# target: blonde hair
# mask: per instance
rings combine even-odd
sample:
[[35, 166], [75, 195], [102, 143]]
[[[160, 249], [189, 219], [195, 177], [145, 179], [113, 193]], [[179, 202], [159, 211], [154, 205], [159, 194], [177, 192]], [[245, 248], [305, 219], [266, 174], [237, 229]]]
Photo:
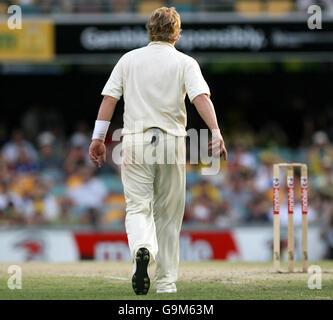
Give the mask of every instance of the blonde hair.
[[169, 8], [167, 7], [162, 7], [155, 10], [151, 15], [146, 25], [150, 42], [151, 41], [164, 41], [172, 43], [180, 39], [181, 25], [181, 21], [180, 16], [174, 7]]

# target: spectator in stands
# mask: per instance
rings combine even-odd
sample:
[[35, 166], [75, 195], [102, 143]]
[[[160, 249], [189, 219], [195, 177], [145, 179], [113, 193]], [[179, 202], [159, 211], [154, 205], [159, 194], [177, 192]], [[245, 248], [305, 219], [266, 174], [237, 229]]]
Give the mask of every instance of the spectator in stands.
[[89, 148], [90, 142], [90, 138], [91, 132], [90, 134], [89, 128], [86, 122], [84, 121], [78, 121], [77, 125], [76, 123], [76, 128], [75, 132], [71, 135], [70, 140], [70, 144], [80, 144], [86, 150], [90, 149]]
[[[8, 165], [4, 159], [1, 153], [0, 154], [0, 182], [5, 182], [10, 180], [10, 174], [9, 170]], [[0, 187], [0, 191], [1, 193], [1, 189]]]
[[12, 132], [12, 136], [11, 140], [4, 145], [2, 151], [3, 157], [13, 168], [18, 162], [22, 161], [22, 156], [24, 159], [24, 161], [28, 161], [32, 163], [36, 163], [38, 158], [37, 152], [32, 144], [24, 139], [23, 133], [20, 129], [16, 129]]
[[193, 201], [193, 202], [190, 206], [187, 212], [188, 216], [187, 215], [188, 221], [191, 223], [212, 224], [216, 217], [216, 206], [211, 201], [208, 195], [204, 193], [203, 193]]
[[105, 211], [102, 220], [102, 224], [105, 225], [115, 227], [122, 228], [125, 226], [126, 204], [123, 194], [110, 194], [105, 200]]
[[333, 154], [331, 157], [329, 156], [324, 157], [321, 163], [322, 169], [322, 171], [318, 174], [313, 177], [312, 184], [313, 188], [314, 188], [322, 194], [327, 195], [333, 195]]
[[249, 203], [248, 209], [249, 209], [250, 214], [247, 220], [247, 222], [253, 222], [258, 223], [263, 222], [267, 222], [269, 221], [269, 217], [271, 210], [271, 203], [264, 194], [257, 194]]
[[239, 170], [237, 169], [244, 168], [255, 169], [256, 167], [256, 160], [253, 154], [254, 153], [249, 152], [247, 146], [245, 142], [242, 138], [237, 138], [237, 139], [234, 144], [233, 149], [230, 155], [229, 159], [228, 164], [230, 171]]
[[70, 188], [67, 193], [68, 198], [72, 201], [72, 205], [76, 206], [76, 212], [80, 217], [80, 222], [84, 224], [98, 224], [100, 217], [103, 212], [103, 207], [104, 201], [107, 196], [107, 191], [106, 187], [98, 178], [93, 175], [95, 170], [92, 166], [84, 165], [78, 169], [78, 174], [81, 181], [77, 185]]
[[55, 197], [48, 191], [50, 191], [47, 185], [40, 179], [35, 180], [35, 186], [31, 194], [23, 199], [24, 203], [23, 214], [28, 224], [34, 224], [34, 225], [51, 223], [58, 219], [60, 215], [60, 207]]
[[10, 190], [9, 183], [2, 181], [0, 185], [0, 225], [20, 225], [25, 223], [22, 213], [24, 207], [23, 202], [19, 195]]
[[222, 228], [228, 228], [233, 225], [234, 221], [232, 215], [229, 201], [227, 200], [229, 199], [222, 199], [222, 200], [221, 204], [217, 207], [217, 213], [216, 218], [214, 222], [215, 225]]
[[324, 231], [322, 233], [322, 238], [326, 241], [327, 245], [327, 250], [324, 259], [333, 259], [333, 207], [331, 204], [330, 211], [329, 220], [327, 225], [324, 227]]
[[55, 147], [54, 146], [55, 140], [55, 136], [50, 132], [47, 132], [47, 131], [40, 134], [37, 139], [39, 148], [39, 157], [38, 166], [41, 171], [50, 170], [61, 169], [62, 164], [62, 160], [56, 153]]
[[328, 161], [326, 159], [333, 159], [333, 146], [330, 142], [326, 133], [327, 132], [319, 131], [313, 135], [313, 143], [308, 152], [308, 158], [310, 174], [316, 174], [323, 173], [325, 170], [324, 165], [324, 161]]
[[253, 197], [252, 190], [249, 190], [247, 181], [249, 172], [248, 169], [243, 169], [238, 171], [231, 174], [223, 189], [222, 190], [222, 195], [223, 199], [227, 199], [230, 204], [230, 209], [232, 217], [235, 221], [239, 222], [243, 222], [247, 220], [250, 214], [248, 208], [249, 208], [249, 204]]
[[31, 157], [29, 157], [27, 151], [22, 147], [21, 146], [18, 150], [18, 156], [16, 161], [13, 167], [14, 171], [20, 173], [32, 173], [37, 171], [37, 161], [33, 161]]
[[206, 177], [202, 176], [200, 183], [190, 188], [193, 199], [195, 199], [201, 196], [207, 197], [210, 201], [218, 205], [221, 201], [221, 196], [219, 190], [214, 185], [210, 184]]
[[80, 132], [75, 132], [70, 139], [70, 143], [64, 165], [65, 172], [69, 175], [75, 173], [78, 168], [83, 165], [84, 165], [90, 161], [89, 159], [87, 147], [87, 143], [89, 143], [87, 137], [84, 133]]
[[272, 187], [272, 167], [274, 163], [278, 163], [283, 161], [282, 160], [279, 156], [272, 152], [268, 151], [264, 151], [259, 154], [259, 162], [255, 178], [255, 185], [256, 189], [260, 192], [264, 192], [268, 190]]

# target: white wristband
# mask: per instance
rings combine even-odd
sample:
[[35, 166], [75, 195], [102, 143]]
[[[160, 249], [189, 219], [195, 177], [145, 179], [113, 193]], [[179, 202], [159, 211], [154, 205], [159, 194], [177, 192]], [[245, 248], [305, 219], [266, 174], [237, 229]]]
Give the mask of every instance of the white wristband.
[[95, 126], [92, 137], [92, 140], [96, 139], [101, 140], [104, 142], [106, 137], [106, 136], [110, 123], [109, 121], [97, 120], [95, 122]]

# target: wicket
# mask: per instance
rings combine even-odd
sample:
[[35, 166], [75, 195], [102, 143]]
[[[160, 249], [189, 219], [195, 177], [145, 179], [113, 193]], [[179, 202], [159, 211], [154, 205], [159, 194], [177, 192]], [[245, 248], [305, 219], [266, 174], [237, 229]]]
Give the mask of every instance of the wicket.
[[279, 197], [280, 187], [280, 168], [287, 168], [287, 186], [288, 208], [288, 271], [293, 273], [294, 269], [294, 223], [293, 219], [294, 209], [294, 169], [300, 166], [301, 172], [301, 196], [302, 218], [302, 258], [303, 272], [307, 272], [308, 266], [308, 219], [307, 215], [308, 211], [308, 172], [306, 164], [298, 163], [281, 163], [273, 165], [273, 213], [274, 243], [273, 255], [274, 265], [274, 270], [279, 273], [280, 265], [280, 215], [279, 217], [280, 209]]

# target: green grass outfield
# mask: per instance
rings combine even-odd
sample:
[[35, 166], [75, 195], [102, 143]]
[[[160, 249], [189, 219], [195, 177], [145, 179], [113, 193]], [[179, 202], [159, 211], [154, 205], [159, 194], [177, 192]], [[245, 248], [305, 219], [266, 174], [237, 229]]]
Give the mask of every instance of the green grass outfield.
[[[136, 296], [132, 291], [130, 278], [132, 265], [126, 262], [84, 262], [63, 264], [49, 263], [27, 263], [19, 264], [22, 269], [22, 290], [10, 290], [7, 286], [9, 264], [0, 264], [0, 300], [17, 299], [86, 299], [90, 300], [99, 299], [147, 300], [152, 299], [170, 299], [174, 300], [189, 299], [294, 299], [333, 299], [333, 261], [310, 262], [322, 268], [322, 289], [312, 290], [308, 288], [308, 282], [309, 274], [300, 273], [300, 264], [296, 263], [296, 272], [292, 274], [286, 272], [286, 264], [281, 264], [281, 273], [274, 273], [272, 269], [272, 263], [248, 263], [213, 261], [208, 262], [184, 262], [180, 264], [179, 280], [177, 284], [178, 294], [156, 294], [153, 281], [147, 296]], [[152, 266], [151, 275], [155, 271]]]

